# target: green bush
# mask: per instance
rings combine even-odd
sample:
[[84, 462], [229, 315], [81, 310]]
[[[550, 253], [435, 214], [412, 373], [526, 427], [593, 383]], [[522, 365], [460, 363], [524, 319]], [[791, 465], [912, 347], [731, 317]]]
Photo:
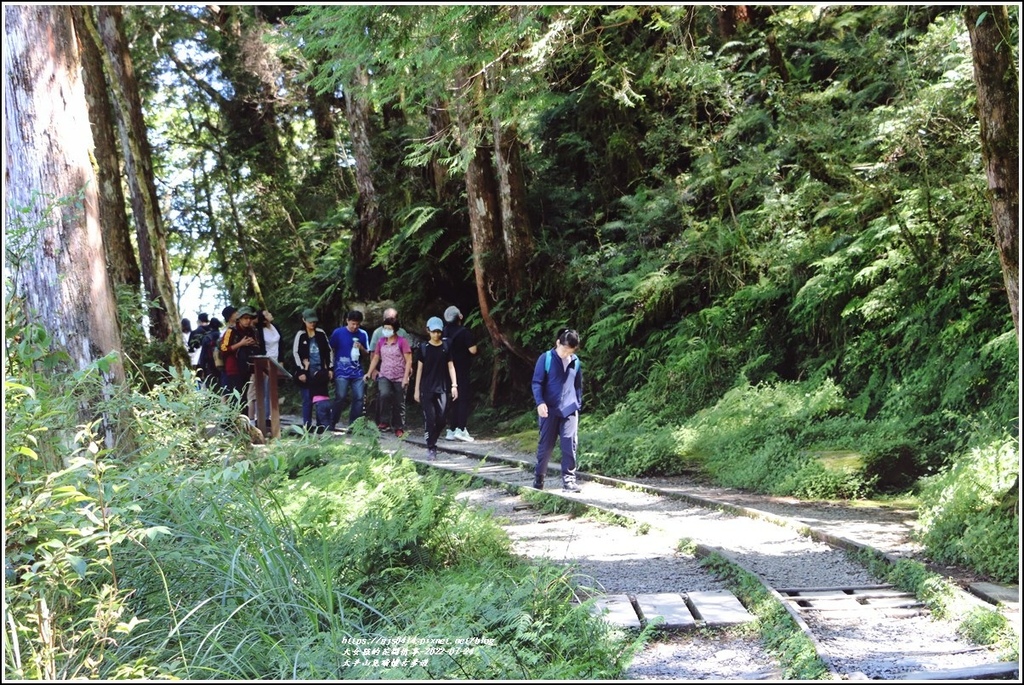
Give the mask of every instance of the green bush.
[[952, 465], [938, 475], [923, 479], [919, 515], [922, 540], [931, 556], [941, 562], [967, 564], [1000, 581], [1015, 582], [1019, 571], [1019, 511], [1014, 497], [1008, 501], [1007, 496], [1019, 475], [1019, 443], [1012, 435], [971, 449], [955, 458]]
[[[384, 635], [397, 636], [446, 637], [445, 654], [432, 659], [429, 667], [413, 676], [434, 679], [507, 680], [597, 680], [621, 677], [632, 644], [578, 604], [573, 586], [564, 569], [546, 565], [534, 568], [509, 558], [482, 563], [464, 563], [445, 572], [412, 574], [393, 588], [394, 609]], [[364, 667], [353, 675], [372, 678], [381, 676]], [[384, 671], [381, 677], [400, 677], [401, 670]]]
[[684, 460], [696, 464], [720, 484], [776, 494], [828, 499], [863, 497], [872, 491], [874, 479], [861, 468], [844, 471], [831, 471], [822, 465], [819, 454], [839, 450], [858, 452], [871, 428], [866, 422], [850, 414], [839, 388], [828, 379], [819, 383], [777, 383], [752, 386], [748, 384], [732, 389], [714, 406], [697, 414], [677, 434], [682, 437], [678, 449]]

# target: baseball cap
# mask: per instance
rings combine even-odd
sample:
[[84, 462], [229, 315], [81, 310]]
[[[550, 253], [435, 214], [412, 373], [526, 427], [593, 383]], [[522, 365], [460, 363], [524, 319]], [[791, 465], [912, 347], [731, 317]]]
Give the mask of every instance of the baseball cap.
[[303, 320], [312, 323], [318, 322], [318, 318], [315, 310], [311, 308], [306, 308], [308, 309], [303, 310], [302, 315]]
[[244, 306], [237, 310], [240, 318], [244, 316], [255, 317], [257, 316], [256, 310], [248, 306]]
[[427, 323], [427, 329], [430, 331], [443, 331], [444, 325], [440, 318], [436, 317], [431, 317]]
[[197, 321], [202, 324], [203, 323], [209, 323], [210, 319], [207, 313], [199, 313]]
[[447, 308], [444, 313], [444, 317], [445, 321], [450, 323], [454, 322], [462, 315], [460, 310], [456, 306], [452, 305]]

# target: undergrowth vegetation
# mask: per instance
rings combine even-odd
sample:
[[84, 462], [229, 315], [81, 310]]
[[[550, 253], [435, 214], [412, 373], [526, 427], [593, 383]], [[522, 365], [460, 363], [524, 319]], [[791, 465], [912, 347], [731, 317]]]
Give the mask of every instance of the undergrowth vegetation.
[[[580, 443], [582, 468], [612, 475], [668, 475], [697, 472], [723, 485], [814, 499], [845, 499], [906, 494], [922, 505], [923, 541], [935, 558], [964, 563], [994, 578], [1013, 582], [1017, 576], [1019, 443], [1006, 437], [1019, 434], [1019, 350], [991, 231], [979, 146], [973, 68], [966, 27], [960, 13], [899, 7], [816, 8], [793, 6], [774, 9], [705, 53], [686, 49], [664, 34], [656, 57], [636, 34], [608, 33], [602, 55], [639, 67], [644, 76], [631, 83], [639, 104], [629, 110], [590, 82], [579, 97], [593, 117], [581, 119], [573, 108], [555, 109], [537, 125], [543, 152], [536, 200], [545, 206], [542, 263], [566, 267], [553, 270], [555, 301], [530, 316], [528, 345], [541, 351], [566, 320], [580, 328], [586, 393]], [[603, 178], [618, 194], [592, 192], [591, 170], [615, 166]], [[785, 54], [785, 78], [765, 45], [802, 46]], [[621, 180], [612, 149], [631, 159], [628, 187]], [[1018, 467], [991, 467], [994, 454]]]
[[[384, 453], [373, 438], [346, 446], [315, 436], [279, 441], [271, 448], [254, 448], [221, 397], [197, 387], [192, 375], [164, 370], [163, 381], [144, 393], [124, 387], [103, 390], [103, 362], [78, 373], [59, 368], [62, 356], [42, 373], [47, 357], [30, 344], [9, 347], [12, 353], [6, 370], [5, 679], [187, 679], [298, 680], [402, 678], [423, 679], [604, 679], [618, 677], [636, 643], [593, 617], [577, 600], [574, 583], [561, 568], [528, 565], [512, 555], [506, 535], [494, 521], [454, 500], [461, 483], [417, 474], [413, 464]], [[67, 417], [80, 415], [87, 394], [98, 416], [68, 433]], [[41, 332], [30, 338], [23, 330], [22, 341], [46, 342]]]

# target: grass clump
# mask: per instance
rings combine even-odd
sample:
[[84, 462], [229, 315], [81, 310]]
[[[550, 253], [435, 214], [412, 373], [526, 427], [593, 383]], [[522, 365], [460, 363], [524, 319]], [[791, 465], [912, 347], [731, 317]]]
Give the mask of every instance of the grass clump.
[[718, 554], [710, 554], [702, 563], [728, 582], [729, 588], [743, 604], [757, 619], [757, 628], [766, 649], [783, 668], [783, 677], [787, 679], [804, 680], [821, 680], [830, 678], [828, 668], [818, 655], [814, 644], [801, 630], [786, 610], [756, 578]]
[[[631, 642], [583, 609], [567, 571], [549, 565], [529, 566], [510, 558], [481, 564], [463, 563], [443, 573], [417, 574], [392, 587], [389, 614], [393, 617], [382, 633], [395, 638], [422, 636], [436, 653], [427, 667], [412, 674], [415, 678], [454, 679], [588, 680], [620, 677], [632, 652]], [[374, 678], [370, 668], [354, 674]]]

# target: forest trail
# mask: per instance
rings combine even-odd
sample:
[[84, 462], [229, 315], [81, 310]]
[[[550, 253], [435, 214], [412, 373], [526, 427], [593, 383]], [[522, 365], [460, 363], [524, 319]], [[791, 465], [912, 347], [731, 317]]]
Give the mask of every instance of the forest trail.
[[[531, 531], [529, 523], [506, 526], [519, 551], [525, 545], [530, 554], [572, 566], [613, 593], [717, 591], [673, 549], [683, 537], [723, 555], [758, 575], [769, 587], [802, 589], [877, 588], [880, 581], [847, 557], [846, 550], [872, 548], [893, 559], [920, 559], [920, 549], [912, 540], [915, 512], [901, 508], [824, 502], [806, 502], [715, 488], [686, 477], [630, 480], [613, 479], [580, 472], [581, 494], [561, 495], [558, 477], [551, 477], [546, 492], [608, 511], [659, 533], [660, 552], [641, 549], [655, 542], [633, 532], [616, 541], [598, 524], [566, 517], [567, 521], [546, 521], [542, 531]], [[812, 607], [807, 632], [816, 636], [819, 653], [836, 675], [893, 678], [905, 673], [952, 673], [957, 669], [1010, 668], [989, 651], [961, 640], [948, 623], [933, 620], [923, 609], [895, 619], [883, 608], [854, 618], [833, 616]], [[439, 441], [439, 459], [428, 463], [422, 432], [414, 427], [401, 440], [388, 433], [379, 437], [383, 449], [427, 465], [457, 473], [472, 473], [498, 483], [528, 488], [532, 480], [533, 455], [517, 450], [507, 440], [478, 438], [475, 442]], [[693, 658], [693, 650], [708, 646], [683, 634], [656, 643], [659, 657], [646, 650], [638, 662], [660, 670], [653, 676], [637, 673], [634, 677], [694, 677], [677, 671]], [[992, 591], [1003, 592], [1001, 609], [1020, 633], [1020, 617], [1016, 589], [990, 586], [962, 571], [942, 575], [992, 599]], [[523, 509], [523, 499], [498, 488], [484, 488], [493, 492], [472, 504], [487, 507], [504, 519], [539, 515]], [[750, 679], [772, 679], [774, 671], [752, 643], [730, 643], [728, 650], [738, 655]], [[961, 598], [976, 607], [984, 602], [965, 591]], [[663, 674], [667, 663], [679, 661], [679, 666]], [[892, 654], [892, 644], [902, 644], [901, 654]], [[341, 433], [331, 439], [350, 439]], [[719, 673], [722, 678], [744, 677]]]
[[[706, 506], [796, 529], [809, 529], [811, 538], [846, 549], [874, 549], [886, 555], [892, 560], [912, 559], [925, 564], [932, 570], [989, 603], [1003, 602], [1010, 613], [1019, 615], [1019, 588], [994, 582], [962, 567], [936, 564], [925, 556], [923, 548], [914, 538], [917, 516], [913, 509], [870, 501], [862, 502], [806, 501], [795, 498], [765, 495], [709, 485], [689, 476], [618, 479], [592, 474], [580, 470], [581, 482], [597, 482], [621, 487], [640, 488], [649, 493], [676, 498], [700, 506]], [[501, 438], [478, 438], [473, 442], [439, 440], [438, 448], [447, 452], [502, 462], [521, 464], [531, 468], [535, 462], [534, 454], [521, 452]], [[425, 449], [425, 440], [409, 431], [402, 442]], [[381, 435], [382, 443], [390, 446], [399, 442], [392, 434]]]
[[[492, 487], [493, 495], [469, 495], [480, 506], [479, 497], [498, 499], [486, 505], [513, 522], [506, 527], [519, 550], [564, 563], [611, 593], [625, 593], [632, 599], [648, 593], [716, 591], [694, 557], [672, 552], [682, 537], [720, 554], [759, 576], [771, 588], [878, 588], [880, 581], [847, 556], [846, 549], [870, 546], [890, 556], [912, 557], [917, 548], [910, 542], [914, 512], [788, 501], [698, 486], [686, 479], [660, 479], [657, 486], [581, 473], [582, 493], [562, 495], [557, 477], [551, 477], [546, 492], [611, 512], [648, 528], [645, 534], [630, 533], [615, 540], [609, 526], [575, 519], [548, 522], [541, 531], [525, 532], [512, 503], [523, 499]], [[993, 651], [972, 645], [954, 632], [952, 623], [937, 621], [925, 610], [899, 611], [879, 605], [904, 598], [887, 598], [856, 605], [852, 614], [840, 615], [815, 607], [800, 609], [800, 600], [789, 602], [790, 614], [800, 614], [798, 624], [814, 641], [820, 656], [835, 676], [876, 678], [943, 677], [958, 673], [982, 674], [965, 677], [1003, 677], [1018, 670], [1016, 664], [1002, 662]], [[719, 632], [699, 638], [676, 632], [653, 643], [633, 661], [629, 678], [714, 678], [773, 679], [777, 674], [754, 641]], [[506, 440], [479, 438], [473, 443], [439, 441], [439, 459], [428, 463], [423, 435], [414, 430], [400, 440], [387, 433], [380, 438], [383, 448], [422, 463], [457, 473], [472, 473], [494, 481], [529, 489], [533, 456], [509, 447]], [[1014, 605], [1005, 608], [1020, 633], [1019, 612]], [[964, 591], [962, 601], [976, 607], [984, 602]], [[731, 655], [726, 664], [713, 657], [718, 652]], [[661, 552], [643, 549], [660, 543]], [[873, 593], [899, 593], [892, 587]]]

